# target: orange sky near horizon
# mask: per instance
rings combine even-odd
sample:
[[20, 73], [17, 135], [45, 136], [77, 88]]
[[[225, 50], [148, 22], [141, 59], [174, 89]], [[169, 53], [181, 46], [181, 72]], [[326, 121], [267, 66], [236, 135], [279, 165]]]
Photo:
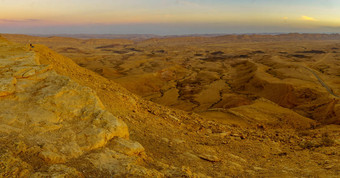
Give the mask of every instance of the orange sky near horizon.
[[231, 0], [213, 0], [209, 1], [199, 0], [95, 0], [97, 1], [86, 0], [0, 0], [0, 27], [6, 27], [6, 29], [22, 27], [27, 28], [39, 27], [72, 26], [97, 25], [99, 30], [105, 26], [131, 24], [164, 24], [168, 25], [175, 24], [179, 26], [192, 25], [209, 26], [213, 33], [214, 26], [221, 28], [221, 26], [235, 26], [251, 28], [252, 26], [257, 27], [270, 27], [274, 29], [282, 27], [287, 28], [305, 30], [315, 29], [316, 32], [322, 32], [322, 29], [328, 29], [331, 31], [337, 32], [340, 27], [340, 2], [335, 0], [288, 0], [284, 2], [280, 1], [258, 0], [245, 0], [241, 1]]

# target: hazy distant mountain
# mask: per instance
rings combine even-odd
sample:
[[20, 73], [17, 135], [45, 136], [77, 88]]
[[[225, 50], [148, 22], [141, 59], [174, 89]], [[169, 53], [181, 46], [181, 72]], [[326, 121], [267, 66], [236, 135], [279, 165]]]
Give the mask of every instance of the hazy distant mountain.
[[53, 36], [64, 37], [68, 37], [86, 39], [127, 39], [136, 41], [145, 40], [145, 39], [161, 37], [161, 36], [150, 34], [52, 34], [46, 35], [40, 34], [36, 34], [33, 36], [48, 37]]

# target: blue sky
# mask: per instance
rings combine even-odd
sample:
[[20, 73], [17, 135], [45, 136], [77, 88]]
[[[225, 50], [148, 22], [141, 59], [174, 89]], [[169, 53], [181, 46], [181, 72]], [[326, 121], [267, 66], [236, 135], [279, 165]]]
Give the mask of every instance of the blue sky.
[[169, 35], [178, 34], [213, 33], [248, 33], [293, 32], [324, 33], [335, 33], [340, 32], [340, 0], [283, 0], [279, 1], [273, 0], [0, 0], [0, 33], [42, 33], [46, 34], [65, 33], [93, 33], [97, 34], [104, 33], [120, 34], [131, 33], [135, 34], [140, 33]]

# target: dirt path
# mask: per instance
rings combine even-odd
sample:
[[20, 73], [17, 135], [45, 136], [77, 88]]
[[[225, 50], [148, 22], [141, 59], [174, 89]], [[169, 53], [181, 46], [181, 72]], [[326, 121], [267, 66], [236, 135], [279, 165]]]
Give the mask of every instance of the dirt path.
[[328, 54], [324, 55], [324, 57], [323, 57], [319, 60], [314, 63], [319, 63], [326, 60], [330, 55], [332, 53], [326, 53]]
[[312, 73], [318, 80], [321, 85], [332, 95], [338, 98], [340, 98], [340, 96], [336, 95], [330, 87], [321, 79], [315, 71], [305, 66], [303, 66], [303, 67]]

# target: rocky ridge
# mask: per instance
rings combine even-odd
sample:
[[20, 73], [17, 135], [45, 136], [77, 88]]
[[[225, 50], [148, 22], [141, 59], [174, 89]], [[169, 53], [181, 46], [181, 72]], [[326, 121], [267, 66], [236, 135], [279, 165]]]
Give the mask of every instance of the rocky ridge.
[[108, 112], [93, 90], [87, 87], [80, 85], [68, 77], [57, 74], [53, 69], [51, 65], [41, 64], [38, 55], [25, 46], [11, 43], [0, 37], [0, 141], [0, 177], [75, 177], [108, 175], [113, 176], [164, 176], [164, 174], [149, 167], [146, 154], [142, 145], [129, 139], [128, 127], [124, 122]]

